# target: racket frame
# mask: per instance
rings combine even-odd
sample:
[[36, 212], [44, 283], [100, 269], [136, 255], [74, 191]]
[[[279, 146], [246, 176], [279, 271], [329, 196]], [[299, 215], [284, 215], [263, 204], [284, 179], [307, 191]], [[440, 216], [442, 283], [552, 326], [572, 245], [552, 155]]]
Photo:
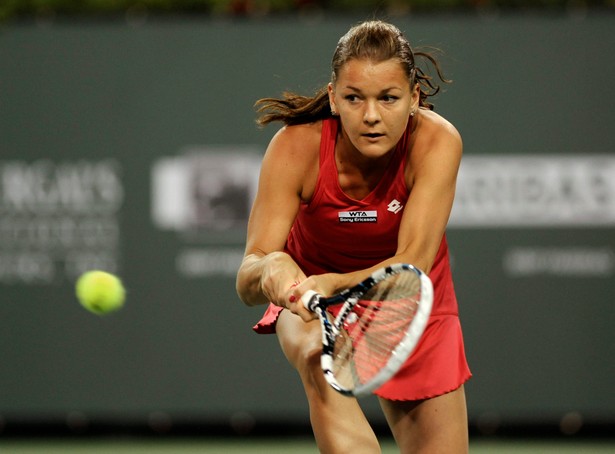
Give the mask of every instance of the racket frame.
[[[426, 327], [431, 311], [433, 300], [433, 287], [430, 279], [424, 272], [410, 264], [401, 263], [386, 266], [377, 270], [360, 283], [329, 298], [324, 297], [312, 290], [308, 290], [301, 299], [305, 307], [317, 315], [321, 325], [322, 339], [321, 367], [326, 381], [337, 391], [346, 396], [361, 397], [370, 394], [391, 378], [401, 367], [416, 347]], [[414, 272], [420, 280], [421, 296], [417, 311], [403, 338], [394, 349], [388, 361], [372, 379], [351, 389], [342, 386], [337, 380], [333, 371], [335, 341], [343, 329], [343, 323], [363, 296], [378, 283], [390, 276], [403, 272]], [[334, 320], [330, 321], [327, 312], [327, 307], [343, 304]]]

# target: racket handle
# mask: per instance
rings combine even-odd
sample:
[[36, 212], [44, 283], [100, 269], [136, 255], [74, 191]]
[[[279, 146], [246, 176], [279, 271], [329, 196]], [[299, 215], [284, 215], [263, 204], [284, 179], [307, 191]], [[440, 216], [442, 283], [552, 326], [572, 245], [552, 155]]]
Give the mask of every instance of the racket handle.
[[305, 308], [313, 312], [317, 306], [320, 298], [319, 294], [313, 290], [308, 290], [302, 295], [301, 300]]

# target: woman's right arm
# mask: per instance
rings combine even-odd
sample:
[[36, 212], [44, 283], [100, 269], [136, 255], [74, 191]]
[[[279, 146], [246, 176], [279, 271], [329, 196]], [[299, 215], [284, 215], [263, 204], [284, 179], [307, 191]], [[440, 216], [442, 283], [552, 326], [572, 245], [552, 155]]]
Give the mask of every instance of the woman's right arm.
[[262, 163], [258, 189], [248, 224], [245, 255], [237, 274], [236, 287], [238, 295], [245, 304], [252, 306], [271, 302], [279, 306], [288, 307], [291, 286], [305, 279], [305, 274], [290, 256], [283, 252], [289, 233], [299, 209], [301, 201], [310, 197], [317, 177], [318, 167], [318, 151], [320, 139], [320, 130], [314, 125], [302, 125], [282, 128], [274, 137], [268, 147]]

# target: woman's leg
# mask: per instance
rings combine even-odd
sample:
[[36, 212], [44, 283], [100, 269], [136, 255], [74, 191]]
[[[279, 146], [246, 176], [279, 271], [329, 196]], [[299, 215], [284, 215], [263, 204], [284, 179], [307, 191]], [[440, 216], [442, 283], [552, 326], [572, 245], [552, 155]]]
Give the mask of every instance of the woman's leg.
[[317, 320], [307, 323], [285, 309], [280, 315], [276, 327], [278, 338], [283, 351], [290, 363], [299, 372], [309, 404], [311, 424], [320, 452], [328, 454], [372, 454], [381, 452], [378, 442], [356, 399], [343, 396], [332, 388], [325, 380], [320, 365], [320, 356], [322, 349], [320, 324]]
[[467, 414], [464, 386], [462, 386], [455, 391], [433, 398], [421, 401], [392, 401], [379, 399], [387, 420], [402, 454], [417, 454], [421, 453], [436, 454], [465, 454], [469, 450]]

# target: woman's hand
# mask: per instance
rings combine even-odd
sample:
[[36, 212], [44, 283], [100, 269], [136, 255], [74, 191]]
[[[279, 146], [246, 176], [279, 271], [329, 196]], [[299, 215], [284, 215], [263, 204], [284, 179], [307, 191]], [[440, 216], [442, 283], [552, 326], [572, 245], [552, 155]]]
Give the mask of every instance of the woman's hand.
[[286, 306], [290, 311], [299, 316], [306, 322], [317, 318], [316, 314], [306, 309], [301, 298], [308, 290], [312, 290], [321, 295], [326, 297], [330, 296], [336, 291], [337, 287], [336, 283], [339, 275], [332, 273], [311, 276], [295, 284], [292, 284], [288, 292], [287, 304]]
[[272, 252], [261, 258], [260, 288], [263, 295], [273, 304], [282, 307], [287, 308], [291, 292], [291, 288], [306, 278], [305, 275], [290, 256], [283, 252]]

